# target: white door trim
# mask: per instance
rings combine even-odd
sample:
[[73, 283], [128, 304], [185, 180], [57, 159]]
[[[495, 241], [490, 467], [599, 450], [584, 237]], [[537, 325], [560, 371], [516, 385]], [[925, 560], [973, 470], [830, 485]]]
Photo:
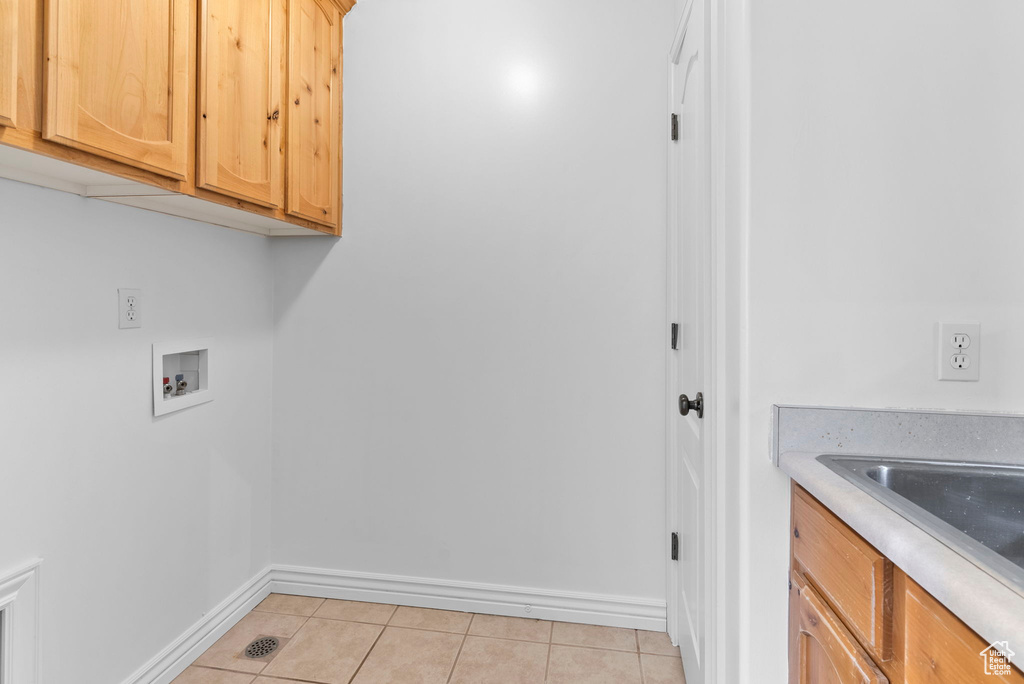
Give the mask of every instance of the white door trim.
[[[42, 561], [38, 559], [0, 578], [0, 639], [0, 653], [4, 654], [0, 667], [0, 682], [15, 682], [15, 673], [26, 679], [24, 684], [38, 684], [41, 680], [41, 648], [39, 622], [40, 588], [39, 573]], [[32, 579], [31, 591], [27, 597], [23, 593], [25, 585]], [[31, 626], [31, 630], [25, 628], [26, 623]], [[27, 620], [22, 620], [22, 616], [27, 616]]]

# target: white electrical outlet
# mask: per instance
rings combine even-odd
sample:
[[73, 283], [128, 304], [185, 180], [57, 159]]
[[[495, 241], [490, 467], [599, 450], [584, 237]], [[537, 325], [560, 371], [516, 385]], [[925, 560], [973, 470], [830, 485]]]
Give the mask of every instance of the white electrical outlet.
[[938, 379], [952, 381], [980, 381], [980, 354], [981, 344], [979, 323], [938, 323]]
[[141, 290], [137, 289], [129, 289], [119, 288], [118, 292], [119, 308], [118, 306], [119, 318], [119, 328], [123, 329], [132, 328], [142, 328], [141, 309]]

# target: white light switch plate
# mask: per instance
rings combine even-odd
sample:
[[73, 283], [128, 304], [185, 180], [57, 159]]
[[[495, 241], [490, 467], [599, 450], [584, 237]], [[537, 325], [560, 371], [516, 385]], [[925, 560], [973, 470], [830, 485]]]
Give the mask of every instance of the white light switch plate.
[[938, 379], [946, 381], [980, 381], [980, 362], [981, 340], [979, 323], [938, 323]]
[[119, 328], [123, 329], [132, 328], [142, 328], [141, 311], [141, 289], [134, 289], [118, 288], [119, 314]]

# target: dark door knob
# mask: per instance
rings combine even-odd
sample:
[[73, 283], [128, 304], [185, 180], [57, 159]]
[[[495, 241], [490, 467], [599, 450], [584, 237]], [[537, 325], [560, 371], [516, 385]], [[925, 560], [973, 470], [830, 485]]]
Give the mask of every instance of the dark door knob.
[[698, 392], [695, 399], [691, 400], [684, 394], [679, 396], [679, 413], [684, 416], [688, 415], [691, 410], [694, 410], [697, 414], [698, 419], [702, 419], [704, 414], [703, 396], [702, 392]]

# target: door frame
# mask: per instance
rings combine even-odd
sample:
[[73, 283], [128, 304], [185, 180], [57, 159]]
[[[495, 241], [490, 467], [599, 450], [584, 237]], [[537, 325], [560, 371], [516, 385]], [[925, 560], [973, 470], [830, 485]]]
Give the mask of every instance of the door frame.
[[[707, 300], [710, 324], [705, 383], [706, 436], [711, 466], [706, 472], [705, 536], [706, 540], [705, 682], [723, 684], [741, 681], [741, 673], [749, 673], [749, 637], [742, 624], [743, 606], [750, 602], [743, 581], [750, 569], [743, 523], [747, 512], [739, 481], [742, 449], [748, 430], [745, 422], [748, 348], [747, 265], [749, 217], [750, 103], [750, 0], [705, 0], [707, 75], [709, 189], [710, 257]], [[670, 345], [666, 343], [666, 533], [678, 530], [679, 480], [675, 420], [679, 420], [676, 389], [672, 385], [677, 362]], [[666, 340], [678, 309], [674, 251], [679, 246], [672, 206], [673, 188], [667, 187], [667, 221]], [[666, 553], [667, 623], [672, 642], [678, 644], [679, 600], [678, 564]], [[686, 0], [668, 56], [669, 68], [681, 50], [694, 0]], [[667, 75], [667, 111], [671, 114], [672, 68]], [[671, 156], [666, 161], [666, 178], [671, 179]], [[675, 144], [666, 136], [668, 151]]]

